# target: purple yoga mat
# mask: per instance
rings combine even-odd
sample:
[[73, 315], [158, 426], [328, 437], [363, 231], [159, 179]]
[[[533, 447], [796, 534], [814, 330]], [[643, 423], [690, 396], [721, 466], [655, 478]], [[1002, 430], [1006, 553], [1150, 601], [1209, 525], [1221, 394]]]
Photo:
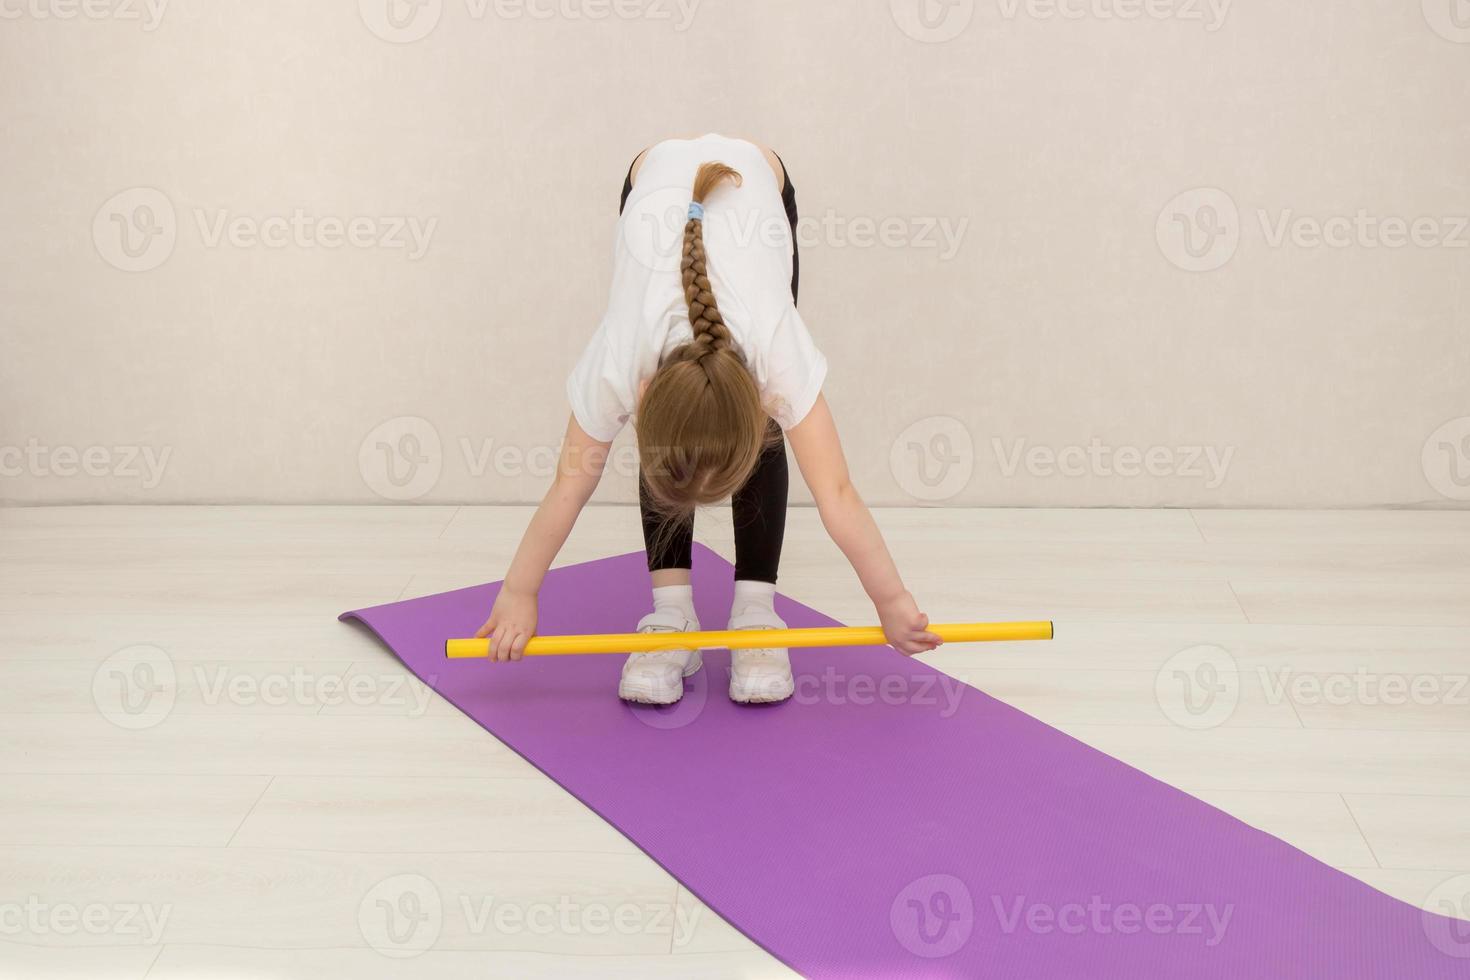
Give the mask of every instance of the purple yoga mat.
[[[809, 977], [871, 978], [972, 977], [1023, 980], [1222, 978], [1229, 980], [1423, 980], [1470, 976], [1470, 924], [1421, 912], [958, 681], [885, 647], [793, 650], [797, 695], [779, 705], [737, 706], [727, 698], [729, 653], [709, 652], [678, 706], [627, 706], [615, 697], [622, 656], [548, 657], [504, 665], [444, 658], [443, 640], [472, 634], [488, 614], [498, 583], [348, 612], [374, 630], [416, 675], [625, 834], [716, 912], [788, 966]], [[641, 552], [553, 570], [541, 592], [541, 633], [628, 632], [647, 609], [649, 581]], [[696, 554], [693, 582], [702, 623], [722, 629], [732, 592], [730, 564], [702, 546]], [[776, 609], [792, 627], [840, 625], [816, 611], [779, 595]]]

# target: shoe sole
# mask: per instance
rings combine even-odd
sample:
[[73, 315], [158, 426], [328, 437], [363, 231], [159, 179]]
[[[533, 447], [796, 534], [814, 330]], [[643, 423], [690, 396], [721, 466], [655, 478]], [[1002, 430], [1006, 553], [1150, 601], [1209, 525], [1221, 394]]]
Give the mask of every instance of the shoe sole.
[[744, 691], [732, 686], [729, 693], [730, 699], [738, 703], [774, 703], [784, 701], [790, 698], [794, 692], [794, 683], [792, 688], [782, 691], [772, 691], [763, 687], [752, 691]]
[[[651, 692], [641, 691], [625, 691], [620, 684], [619, 693], [620, 699], [630, 702], [643, 704], [662, 705], [677, 703], [683, 696], [682, 684], [676, 694], [672, 699], [661, 700], [654, 697]], [[685, 679], [699, 671], [702, 665], [702, 659], [700, 650], [695, 650], [684, 670], [682, 675]]]

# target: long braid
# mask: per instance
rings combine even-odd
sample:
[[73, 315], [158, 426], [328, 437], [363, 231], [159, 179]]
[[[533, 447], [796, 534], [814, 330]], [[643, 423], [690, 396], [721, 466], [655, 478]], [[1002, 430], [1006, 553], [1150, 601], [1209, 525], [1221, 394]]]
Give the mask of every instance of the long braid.
[[667, 354], [644, 391], [637, 414], [641, 482], [652, 504], [663, 516], [653, 540], [667, 542], [680, 523], [689, 518], [695, 505], [728, 498], [746, 482], [771, 438], [769, 422], [756, 382], [719, 309], [709, 277], [703, 230], [703, 202], [714, 189], [728, 179], [739, 187], [742, 175], [724, 163], [710, 162], [700, 165], [694, 181], [680, 268], [692, 335], [690, 340]]
[[[730, 350], [738, 355], [729, 330], [720, 314], [708, 276], [702, 217], [690, 216], [685, 225], [681, 271], [692, 334], [692, 339], [684, 356], [704, 364], [706, 358], [717, 351]], [[738, 188], [742, 182], [741, 175], [726, 164], [711, 161], [700, 166], [693, 185], [692, 198], [695, 204], [702, 205], [708, 194], [724, 180], [731, 179]]]

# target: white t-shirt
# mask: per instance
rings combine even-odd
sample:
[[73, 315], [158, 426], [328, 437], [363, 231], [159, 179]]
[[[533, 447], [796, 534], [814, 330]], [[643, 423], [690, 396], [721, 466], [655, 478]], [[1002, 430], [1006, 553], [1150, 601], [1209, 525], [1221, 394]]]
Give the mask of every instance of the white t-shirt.
[[740, 188], [724, 181], [704, 201], [703, 233], [709, 278], [721, 315], [753, 374], [768, 412], [784, 430], [801, 422], [814, 404], [826, 375], [827, 362], [814, 343], [791, 297], [792, 241], [778, 179], [760, 149], [746, 141], [710, 134], [695, 139], [662, 141], [645, 154], [616, 230], [612, 282], [605, 315], [568, 379], [567, 392], [577, 423], [596, 440], [611, 441], [635, 411], [641, 382], [652, 377], [665, 354], [693, 339], [678, 265], [693, 181], [699, 165], [711, 161], [725, 162], [743, 176]]

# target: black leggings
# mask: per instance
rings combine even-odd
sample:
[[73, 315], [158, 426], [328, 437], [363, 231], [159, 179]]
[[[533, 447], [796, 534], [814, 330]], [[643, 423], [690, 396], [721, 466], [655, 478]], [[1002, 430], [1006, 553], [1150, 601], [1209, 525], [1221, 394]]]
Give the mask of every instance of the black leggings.
[[[771, 440], [746, 483], [732, 497], [732, 514], [736, 556], [734, 579], [776, 583], [784, 535], [789, 479], [784, 439], [778, 425], [772, 419], [769, 423]], [[688, 569], [692, 566], [693, 519], [672, 528], [663, 528], [665, 519], [652, 504], [647, 489], [640, 476], [640, 510], [649, 570]], [[795, 226], [798, 219], [794, 188], [787, 173], [781, 195], [792, 236], [792, 297], [796, 302], [799, 284], [799, 259], [796, 246]], [[632, 190], [632, 168], [630, 164], [620, 202], [620, 215]]]

